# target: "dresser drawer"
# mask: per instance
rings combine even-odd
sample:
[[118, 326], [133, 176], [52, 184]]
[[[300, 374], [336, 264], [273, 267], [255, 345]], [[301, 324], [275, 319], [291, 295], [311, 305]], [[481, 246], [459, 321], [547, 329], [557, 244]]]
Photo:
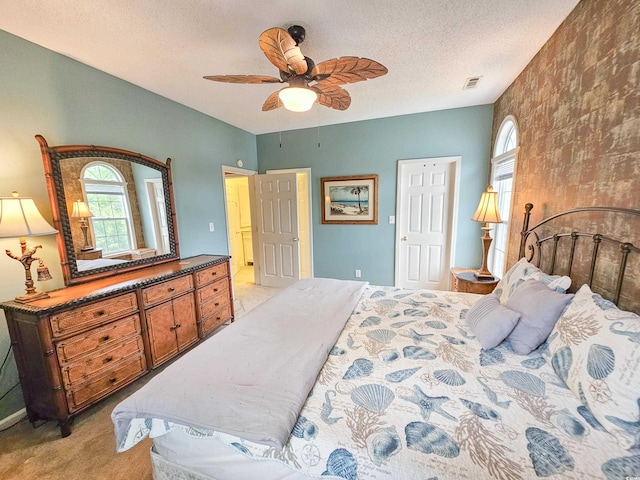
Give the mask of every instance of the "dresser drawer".
[[75, 388], [67, 389], [67, 396], [69, 412], [72, 413], [86, 406], [131, 382], [146, 372], [146, 364], [144, 354], [127, 360], [109, 370], [103, 374], [88, 381]]
[[142, 293], [143, 303], [145, 307], [151, 305], [170, 299], [193, 289], [193, 281], [191, 275], [187, 275], [171, 280], [169, 280], [153, 286], [142, 289]]
[[231, 308], [229, 304], [226, 304], [218, 310], [212, 314], [206, 317], [200, 317], [202, 318], [200, 326], [201, 329], [200, 336], [203, 337], [207, 335], [214, 330], [227, 321], [231, 318]]
[[221, 308], [230, 304], [230, 300], [227, 292], [223, 291], [212, 297], [211, 297], [205, 302], [200, 303], [199, 307], [200, 309], [200, 318], [203, 318], [212, 314], [217, 310]]
[[83, 357], [78, 361], [66, 365], [61, 369], [64, 385], [68, 388], [77, 383], [85, 381], [92, 377], [99, 375], [120, 362], [130, 357], [135, 357], [143, 355], [143, 343], [141, 335], [138, 335], [125, 342], [101, 350], [88, 357]]
[[229, 266], [228, 262], [224, 262], [204, 269], [199, 271], [195, 273], [196, 281], [196, 286], [201, 286], [216, 280], [222, 277], [228, 276], [229, 270]]
[[120, 317], [138, 310], [136, 295], [134, 292], [121, 295], [57, 314], [51, 316], [50, 322], [54, 338], [63, 336], [90, 328], [116, 319]]
[[80, 357], [93, 354], [93, 353], [102, 349], [111, 347], [115, 344], [119, 343], [127, 337], [140, 334], [140, 322], [138, 314], [134, 314], [125, 318], [83, 334], [78, 335], [57, 343], [56, 348], [58, 359], [61, 365], [72, 361]]
[[229, 283], [227, 278], [224, 278], [216, 282], [199, 288], [197, 294], [197, 298], [199, 303], [207, 302], [213, 298], [223, 295], [230, 298]]

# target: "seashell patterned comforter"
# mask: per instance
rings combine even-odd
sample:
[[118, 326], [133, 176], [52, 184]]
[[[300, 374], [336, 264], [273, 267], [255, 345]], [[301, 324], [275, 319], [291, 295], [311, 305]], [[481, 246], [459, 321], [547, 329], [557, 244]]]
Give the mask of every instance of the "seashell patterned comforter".
[[556, 375], [543, 346], [529, 356], [517, 356], [506, 343], [487, 351], [483, 351], [466, 324], [465, 313], [480, 296], [468, 294], [369, 286], [365, 291], [323, 367], [284, 449], [280, 450], [218, 433], [189, 429], [194, 437], [204, 435], [218, 438], [247, 456], [274, 458], [312, 476], [328, 476], [347, 479], [485, 479], [516, 480], [538, 478], [624, 478], [631, 472], [640, 470], [640, 455], [621, 449]]

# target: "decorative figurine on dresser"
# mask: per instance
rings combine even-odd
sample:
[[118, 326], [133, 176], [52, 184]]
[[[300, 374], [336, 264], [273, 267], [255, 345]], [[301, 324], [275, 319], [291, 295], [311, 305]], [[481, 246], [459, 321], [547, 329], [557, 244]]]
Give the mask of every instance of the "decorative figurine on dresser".
[[[180, 259], [169, 159], [165, 164], [149, 157], [116, 148], [76, 145], [49, 147], [43, 137], [36, 136], [41, 148], [66, 287], [25, 301], [18, 299], [2, 303], [14, 352], [28, 417], [31, 422], [49, 419], [58, 420], [63, 438], [69, 435], [74, 416], [199, 342], [234, 317], [229, 259], [227, 255], [203, 255]], [[73, 206], [81, 198], [90, 211], [84, 213], [82, 225], [75, 221]], [[98, 258], [83, 259], [87, 244], [102, 252]], [[141, 250], [155, 255], [138, 255]]]

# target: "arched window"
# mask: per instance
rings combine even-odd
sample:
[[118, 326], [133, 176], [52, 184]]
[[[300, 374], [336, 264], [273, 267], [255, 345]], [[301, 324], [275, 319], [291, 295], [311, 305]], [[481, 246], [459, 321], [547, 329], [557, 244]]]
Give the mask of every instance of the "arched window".
[[81, 176], [87, 204], [93, 215], [91, 221], [94, 239], [96, 247], [102, 249], [103, 256], [131, 250], [135, 247], [135, 240], [132, 235], [131, 210], [129, 204], [125, 179], [117, 168], [105, 162], [91, 162], [84, 167]]
[[503, 223], [496, 225], [489, 260], [491, 266], [490, 270], [498, 277], [502, 277], [505, 271], [506, 253], [509, 231], [509, 224], [513, 182], [518, 144], [518, 137], [516, 119], [509, 114], [502, 123], [498, 131], [493, 157], [491, 161], [491, 181], [494, 191], [498, 192], [498, 198], [500, 213]]

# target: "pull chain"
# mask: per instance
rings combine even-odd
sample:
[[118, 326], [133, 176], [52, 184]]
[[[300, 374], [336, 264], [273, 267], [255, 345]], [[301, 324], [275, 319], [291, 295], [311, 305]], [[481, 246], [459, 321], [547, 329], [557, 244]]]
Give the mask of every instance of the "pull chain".
[[317, 127], [317, 145], [319, 149], [320, 147], [320, 120], [319, 116], [320, 110], [320, 106], [318, 103], [316, 106]]

